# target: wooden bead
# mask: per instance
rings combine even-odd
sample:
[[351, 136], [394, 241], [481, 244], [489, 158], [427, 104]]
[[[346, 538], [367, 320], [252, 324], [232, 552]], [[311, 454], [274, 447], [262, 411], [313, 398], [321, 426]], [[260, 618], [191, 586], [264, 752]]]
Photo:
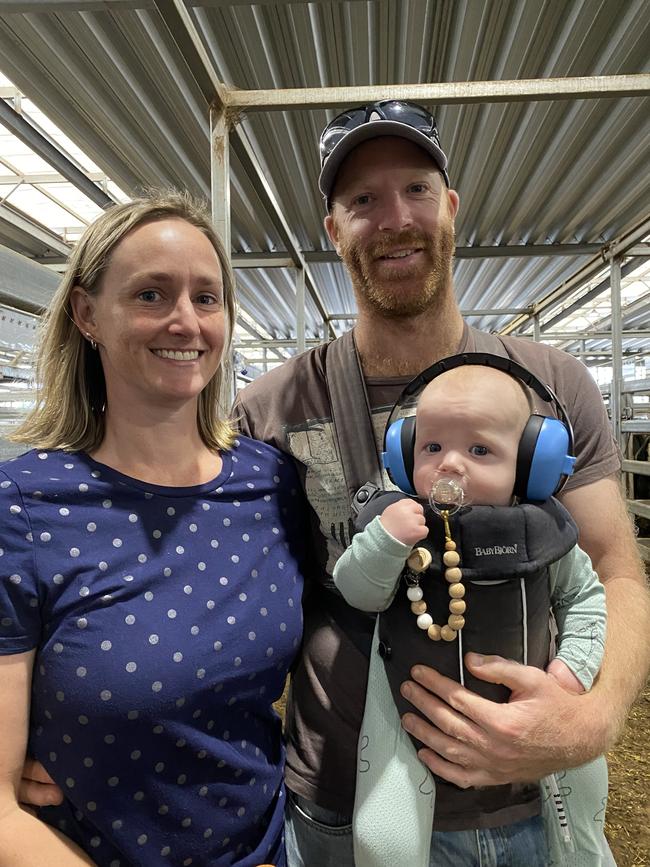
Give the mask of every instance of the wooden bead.
[[449, 585], [448, 592], [450, 597], [459, 599], [464, 597], [465, 593], [465, 586], [461, 583], [455, 583]]
[[445, 570], [445, 577], [448, 582], [452, 583], [456, 583], [460, 581], [462, 577], [462, 570], [457, 567], [453, 567]]
[[406, 594], [411, 602], [418, 602], [423, 598], [424, 594], [421, 587], [407, 587]]
[[432, 561], [431, 553], [426, 549], [422, 547], [416, 547], [411, 553], [407, 559], [407, 564], [414, 572], [419, 573], [428, 569]]
[[426, 630], [433, 624], [433, 620], [431, 616], [427, 613], [422, 613], [417, 618], [417, 623], [419, 629]]
[[451, 614], [448, 619], [448, 626], [455, 630], [460, 631], [464, 627], [465, 623], [465, 618], [461, 615]]
[[448, 625], [446, 624], [441, 627], [441, 635], [442, 639], [449, 642], [454, 641], [457, 636], [457, 632]]
[[462, 599], [452, 599], [449, 604], [449, 611], [453, 614], [463, 614], [466, 609], [466, 602]]
[[428, 628], [427, 632], [428, 636], [431, 640], [438, 641], [441, 639], [441, 629], [440, 625], [434, 623]]
[[443, 556], [443, 563], [447, 566], [451, 567], [458, 566], [460, 561], [460, 557], [456, 551], [446, 551]]
[[451, 540], [447, 540], [445, 543], [445, 549], [448, 551], [455, 551], [457, 547], [455, 542]]
[[419, 601], [415, 601], [411, 603], [411, 609], [414, 614], [419, 615], [424, 614], [427, 610], [427, 603], [421, 600]]

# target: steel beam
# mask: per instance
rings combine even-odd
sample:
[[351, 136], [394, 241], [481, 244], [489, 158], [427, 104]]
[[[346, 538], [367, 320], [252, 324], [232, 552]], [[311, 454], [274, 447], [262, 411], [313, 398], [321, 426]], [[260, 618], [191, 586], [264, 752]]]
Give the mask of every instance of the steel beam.
[[[593, 255], [602, 251], [603, 243], [577, 243], [573, 244], [510, 245], [478, 246], [456, 246], [455, 259], [495, 258], [502, 257], [514, 258], [523, 257], [567, 257]], [[304, 251], [303, 255], [308, 263], [329, 263], [341, 261], [338, 255], [333, 249], [324, 251]]]
[[[440, 105], [558, 100], [646, 96], [650, 94], [650, 73], [624, 75], [557, 78], [436, 83], [401, 85], [390, 85], [391, 98]], [[227, 105], [233, 109], [264, 111], [297, 108], [335, 108], [378, 101], [386, 98], [386, 85], [361, 86], [259, 90], [227, 90]]]
[[[628, 250], [650, 233], [650, 217], [648, 217], [620, 238], [603, 247], [600, 254], [587, 263], [573, 275], [558, 286], [538, 302], [533, 305], [531, 313], [519, 316], [499, 331], [500, 334], [508, 335], [522, 328], [536, 313], [540, 314], [556, 306], [578, 289], [602, 271], [610, 257], [615, 256], [626, 255]], [[559, 317], [555, 317], [554, 321], [558, 321]]]
[[78, 189], [92, 201], [104, 210], [116, 202], [95, 184], [57, 148], [28, 122], [5, 101], [0, 98], [0, 123]]

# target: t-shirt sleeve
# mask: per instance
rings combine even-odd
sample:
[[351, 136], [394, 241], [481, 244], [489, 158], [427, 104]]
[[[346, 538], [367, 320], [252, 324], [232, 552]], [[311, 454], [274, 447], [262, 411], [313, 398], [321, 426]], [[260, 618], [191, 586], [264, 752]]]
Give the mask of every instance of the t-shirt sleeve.
[[30, 524], [18, 486], [0, 470], [0, 654], [5, 655], [25, 652], [37, 646], [41, 632], [40, 612]]
[[620, 471], [620, 454], [613, 437], [612, 430], [603, 399], [597, 384], [587, 369], [581, 362], [567, 354], [563, 354], [563, 362], [559, 371], [560, 380], [557, 385], [557, 394], [566, 411], [574, 431], [576, 462], [574, 473], [567, 482], [565, 490], [570, 490], [614, 474]]

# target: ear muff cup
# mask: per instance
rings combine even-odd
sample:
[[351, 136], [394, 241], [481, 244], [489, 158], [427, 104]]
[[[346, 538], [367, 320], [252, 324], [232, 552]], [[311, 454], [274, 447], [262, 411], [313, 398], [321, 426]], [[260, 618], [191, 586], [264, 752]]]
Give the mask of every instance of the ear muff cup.
[[415, 443], [415, 415], [397, 420], [390, 425], [385, 436], [385, 450], [382, 454], [382, 460], [390, 479], [399, 489], [408, 494], [415, 494], [413, 483], [414, 449]]
[[529, 418], [519, 442], [514, 493], [518, 497], [532, 501], [544, 501], [557, 492], [564, 482], [565, 476], [571, 474], [575, 458], [568, 455], [570, 443], [568, 431], [564, 423], [554, 418], [533, 414]]

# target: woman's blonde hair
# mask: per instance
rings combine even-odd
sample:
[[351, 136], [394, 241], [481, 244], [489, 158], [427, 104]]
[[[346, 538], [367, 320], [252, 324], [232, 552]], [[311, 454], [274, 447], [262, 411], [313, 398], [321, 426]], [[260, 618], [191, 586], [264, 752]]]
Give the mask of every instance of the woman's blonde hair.
[[70, 300], [74, 286], [80, 286], [91, 295], [99, 291], [101, 279], [108, 267], [113, 249], [133, 229], [147, 222], [169, 218], [179, 218], [196, 227], [209, 239], [217, 254], [222, 270], [227, 333], [221, 365], [199, 396], [197, 422], [201, 438], [211, 450], [227, 449], [232, 445], [235, 435], [231, 423], [220, 415], [220, 401], [223, 376], [223, 358], [227, 357], [235, 321], [234, 278], [227, 253], [213, 226], [205, 204], [183, 191], [152, 191], [127, 203], [113, 206], [87, 227], [70, 256], [66, 272], [42, 320], [36, 363], [37, 403], [10, 439], [44, 449], [83, 450], [91, 452], [100, 446], [105, 434], [104, 412], [106, 396], [104, 375], [99, 355], [82, 335], [73, 319]]

